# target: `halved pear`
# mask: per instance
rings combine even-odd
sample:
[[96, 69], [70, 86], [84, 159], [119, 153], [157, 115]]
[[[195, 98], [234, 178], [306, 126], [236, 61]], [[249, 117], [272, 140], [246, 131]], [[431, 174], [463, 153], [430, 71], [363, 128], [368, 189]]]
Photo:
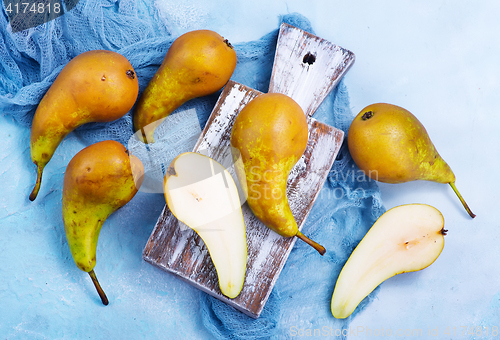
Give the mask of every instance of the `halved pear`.
[[247, 253], [246, 230], [236, 185], [230, 174], [222, 165], [211, 158], [198, 153], [188, 152], [179, 155], [171, 162], [164, 179], [164, 193], [169, 208], [176, 218], [194, 230], [204, 241], [217, 272], [221, 293], [230, 298], [234, 298], [239, 295], [243, 287], [245, 276], [247, 260]]
[[409, 204], [395, 207], [384, 213], [374, 224], [352, 253], [343, 268], [337, 280], [331, 303], [332, 315], [337, 318], [345, 318], [352, 314], [361, 301], [385, 280], [398, 274], [421, 270], [432, 264], [440, 254], [444, 246], [444, 236], [447, 232], [444, 228], [444, 219], [440, 211], [430, 205], [420, 204]]

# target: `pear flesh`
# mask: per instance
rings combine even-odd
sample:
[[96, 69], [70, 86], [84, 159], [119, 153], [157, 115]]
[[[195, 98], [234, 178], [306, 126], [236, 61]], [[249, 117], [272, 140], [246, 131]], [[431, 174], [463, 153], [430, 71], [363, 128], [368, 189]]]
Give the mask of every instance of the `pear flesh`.
[[234, 298], [239, 295], [243, 287], [245, 276], [247, 260], [247, 253], [246, 230], [237, 187], [229, 172], [220, 164], [211, 158], [194, 152], [188, 152], [177, 156], [169, 166], [164, 182], [165, 197], [169, 208], [175, 217], [195, 231], [205, 243], [217, 272], [221, 293], [230, 298]]
[[336, 283], [331, 303], [332, 314], [336, 318], [346, 318], [351, 315], [361, 301], [385, 280], [398, 274], [421, 270], [432, 264], [439, 256], [444, 246], [444, 237], [445, 233], [443, 216], [436, 208], [423, 204], [409, 204], [395, 207], [389, 210], [380, 217], [371, 228], [352, 253], [341, 271]]

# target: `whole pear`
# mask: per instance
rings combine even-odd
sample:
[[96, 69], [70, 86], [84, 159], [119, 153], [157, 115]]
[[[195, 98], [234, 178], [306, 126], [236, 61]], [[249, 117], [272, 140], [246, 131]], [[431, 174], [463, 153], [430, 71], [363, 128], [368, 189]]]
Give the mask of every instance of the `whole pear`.
[[133, 106], [137, 98], [139, 88], [134, 69], [128, 60], [122, 55], [115, 52], [103, 50], [92, 50], [80, 54], [66, 64], [40, 102], [34, 116], [31, 129], [31, 157], [33, 162], [37, 167], [37, 178], [35, 186], [29, 198], [32, 202], [36, 197], [39, 191], [44, 168], [65, 136], [78, 127], [88, 122], [107, 122], [115, 120], [126, 114]]
[[102, 226], [108, 217], [114, 212], [129, 202], [135, 195], [142, 182], [144, 171], [143, 165], [137, 157], [130, 155], [124, 146], [119, 142], [108, 140], [93, 144], [83, 149], [72, 158], [67, 167], [64, 178], [63, 187], [62, 212], [66, 236], [72, 256], [77, 267], [83, 271], [88, 272], [104, 304], [108, 305], [108, 300], [100, 286], [93, 270], [96, 264], [96, 251], [99, 234]]
[[308, 140], [308, 125], [306, 117], [302, 109], [292, 98], [280, 93], [267, 93], [260, 95], [249, 102], [239, 113], [235, 120], [231, 133], [230, 141], [234, 159], [241, 158], [243, 166], [236, 169], [238, 177], [246, 191], [248, 205], [256, 217], [265, 225], [277, 233], [285, 237], [297, 236], [312, 246], [321, 254], [325, 254], [325, 248], [308, 238], [298, 230], [297, 224], [290, 208], [286, 192], [289, 173], [305, 151]]
[[361, 170], [372, 179], [387, 183], [401, 183], [416, 180], [426, 180], [441, 183], [448, 183], [452, 188], [471, 217], [475, 217], [455, 186], [455, 175], [449, 166], [438, 153], [423, 125], [412, 113], [401, 107], [386, 103], [377, 103], [365, 107], [353, 120], [348, 132], [348, 147], [354, 161]]
[[194, 30], [186, 33], [177, 38], [169, 48], [161, 65], [141, 95], [134, 110], [133, 122], [135, 131], [141, 131], [138, 137], [145, 143], [150, 143], [154, 142], [153, 134], [157, 126], [176, 109], [189, 100], [214, 93], [222, 88], [229, 80], [236, 66], [237, 58], [235, 50], [230, 43], [216, 32], [209, 30]]

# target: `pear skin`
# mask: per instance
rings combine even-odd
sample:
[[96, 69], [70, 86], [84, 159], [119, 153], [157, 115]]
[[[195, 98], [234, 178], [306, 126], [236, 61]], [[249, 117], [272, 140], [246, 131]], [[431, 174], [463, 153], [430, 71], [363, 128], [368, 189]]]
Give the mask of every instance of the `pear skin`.
[[232, 129], [230, 142], [234, 159], [241, 157], [244, 167], [237, 169], [238, 177], [246, 191], [248, 205], [256, 217], [265, 225], [275, 232], [285, 237], [297, 236], [312, 246], [321, 254], [326, 253], [324, 248], [301, 233], [290, 208], [286, 192], [289, 173], [305, 151], [308, 140], [308, 125], [306, 117], [302, 109], [292, 98], [280, 93], [268, 93], [260, 95], [252, 100], [241, 110], [236, 118]]
[[91, 122], [109, 122], [124, 116], [132, 107], [137, 99], [139, 87], [135, 72], [129, 61], [123, 56], [115, 52], [103, 50], [92, 50], [81, 54], [72, 59], [62, 70], [42, 99], [38, 106], [33, 119], [31, 130], [31, 157], [33, 162], [37, 167], [37, 178], [35, 186], [29, 198], [32, 202], [36, 197], [40, 188], [44, 168], [52, 157], [56, 149], [64, 138], [72, 131], [83, 124]]
[[93, 144], [83, 149], [75, 155], [69, 163], [65, 173], [63, 185], [62, 213], [67, 241], [76, 266], [83, 271], [88, 272], [104, 304], [108, 305], [108, 300], [98, 282], [94, 272], [94, 268], [96, 264], [96, 251], [99, 234], [104, 223], [111, 214], [129, 202], [135, 195], [142, 182], [144, 172], [144, 168], [141, 162], [137, 157], [130, 155], [123, 145], [115, 141], [108, 140]]
[[385, 103], [377, 103], [365, 107], [353, 120], [348, 132], [348, 147], [354, 161], [357, 165], [366, 175], [375, 180], [386, 183], [401, 183], [416, 180], [424, 180], [449, 184], [460, 200], [469, 215], [474, 219], [474, 215], [458, 191], [455, 185], [455, 175], [449, 166], [438, 153], [426, 130], [419, 120], [410, 112], [402, 107]]
[[141, 131], [140, 137], [144, 143], [154, 143], [153, 135], [156, 128], [171, 113], [189, 100], [214, 93], [219, 90], [228, 82], [234, 71], [237, 60], [236, 52], [230, 43], [216, 32], [209, 30], [195, 30], [182, 35], [173, 42], [159, 68], [140, 97], [134, 111], [133, 122], [135, 131]]
[[384, 281], [398, 274], [421, 270], [431, 265], [440, 255], [444, 246], [444, 236], [447, 232], [444, 228], [444, 219], [441, 213], [434, 207], [423, 204], [408, 204], [395, 207], [387, 211], [376, 221], [351, 254], [348, 260], [342, 269], [335, 286], [331, 303], [331, 311], [335, 318], [343, 319], [351, 315], [362, 300]]

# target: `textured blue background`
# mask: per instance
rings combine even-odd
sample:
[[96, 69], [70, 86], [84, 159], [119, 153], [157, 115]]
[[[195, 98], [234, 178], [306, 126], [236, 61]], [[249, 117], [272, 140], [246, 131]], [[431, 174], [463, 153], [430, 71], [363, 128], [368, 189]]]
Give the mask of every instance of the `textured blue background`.
[[[500, 5], [484, 0], [475, 2], [438, 0], [377, 2], [365, 0], [343, 1], [273, 1], [255, 0], [251, 2], [236, 1], [164, 0], [158, 3], [161, 15], [174, 25], [174, 35], [197, 28], [214, 29], [235, 43], [255, 40], [277, 28], [280, 15], [298, 11], [307, 17], [318, 35], [353, 51], [358, 59], [344, 79], [350, 95], [351, 110], [356, 113], [371, 103], [383, 101], [403, 106], [413, 112], [425, 126], [440, 153], [455, 171], [458, 187], [477, 216], [474, 221], [469, 218], [448, 186], [423, 181], [397, 185], [379, 184], [385, 208], [407, 203], [429, 203], [443, 212], [449, 232], [443, 253], [433, 265], [423, 271], [400, 275], [382, 283], [375, 300], [348, 322], [354, 331], [348, 339], [381, 338], [381, 329], [393, 331], [422, 330], [424, 336], [437, 329], [443, 339], [447, 327], [453, 339], [472, 338], [466, 334], [462, 336], [463, 327], [483, 329], [482, 337], [495, 326], [500, 327], [500, 265], [498, 248], [500, 224], [495, 216], [499, 187], [495, 171], [499, 165], [498, 115], [496, 108], [500, 87], [498, 81], [500, 43], [498, 39]], [[108, 307], [101, 306], [86, 274], [76, 270], [61, 229], [62, 219], [52, 219], [62, 209], [57, 187], [45, 187], [45, 199], [29, 203], [26, 197], [33, 182], [34, 170], [29, 157], [29, 130], [2, 113], [0, 117], [0, 195], [0, 337], [10, 339], [120, 338], [125, 339], [155, 338], [206, 339], [212, 337], [201, 323], [199, 291], [141, 261], [141, 254], [164, 203], [163, 196], [140, 193], [118, 214], [113, 215], [102, 230], [98, 251], [107, 261], [100, 262], [98, 276], [112, 302]], [[69, 157], [88, 143], [73, 133], [62, 143], [60, 151], [46, 168], [47, 173], [53, 173], [52, 183], [60, 182]], [[281, 330], [276, 338], [293, 338], [294, 331], [331, 326], [327, 320], [322, 324], [297, 324], [297, 328]], [[303, 319], [314, 319], [316, 306], [310, 306]], [[301, 319], [300, 315], [283, 315], [290, 320]], [[365, 336], [370, 328], [374, 337]]]

